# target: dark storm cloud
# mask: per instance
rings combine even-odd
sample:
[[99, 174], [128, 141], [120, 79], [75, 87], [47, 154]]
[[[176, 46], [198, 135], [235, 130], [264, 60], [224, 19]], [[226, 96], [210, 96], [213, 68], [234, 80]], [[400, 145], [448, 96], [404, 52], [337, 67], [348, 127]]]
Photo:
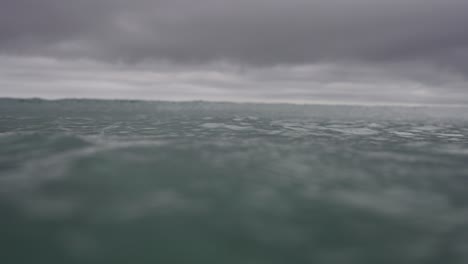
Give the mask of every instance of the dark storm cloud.
[[437, 65], [468, 74], [468, 32], [465, 27], [468, 23], [468, 1], [464, 0], [295, 0], [284, 1], [270, 0], [81, 0], [0, 0], [0, 52], [7, 54], [84, 57], [100, 60], [135, 62], [147, 60], [166, 60], [183, 63], [204, 63], [216, 60], [223, 60], [241, 64], [253, 65], [306, 64], [324, 62], [349, 61], [369, 63], [382, 62], [416, 61]]

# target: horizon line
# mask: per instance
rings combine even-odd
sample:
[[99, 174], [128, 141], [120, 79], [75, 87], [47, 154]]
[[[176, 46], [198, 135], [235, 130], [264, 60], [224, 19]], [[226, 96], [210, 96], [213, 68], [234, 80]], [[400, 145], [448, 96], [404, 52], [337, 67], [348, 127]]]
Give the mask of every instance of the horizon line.
[[381, 102], [373, 103], [359, 102], [355, 103], [330, 101], [310, 101], [296, 102], [274, 101], [262, 101], [220, 100], [198, 99], [182, 99], [178, 100], [158, 99], [127, 98], [104, 98], [82, 97], [64, 97], [50, 98], [34, 96], [30, 97], [18, 97], [0, 96], [0, 100], [33, 100], [50, 101], [48, 102], [73, 100], [80, 101], [112, 101], [135, 102], [139, 102], [154, 103], [158, 102], [177, 103], [189, 103], [193, 102], [212, 103], [244, 104], [249, 104], [253, 105], [257, 104], [264, 105], [280, 105], [303, 106], [351, 106], [374, 107], [402, 107], [409, 108], [413, 107], [422, 108], [426, 107], [447, 108], [468, 108], [468, 104], [438, 104], [404, 103], [387, 103]]

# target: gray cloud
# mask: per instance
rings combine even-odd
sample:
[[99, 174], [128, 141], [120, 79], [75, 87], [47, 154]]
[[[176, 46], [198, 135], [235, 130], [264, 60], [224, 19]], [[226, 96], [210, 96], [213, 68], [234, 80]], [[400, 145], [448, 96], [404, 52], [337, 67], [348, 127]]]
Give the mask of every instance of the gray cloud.
[[464, 28], [468, 23], [468, 1], [462, 0], [318, 0], [314, 1], [304, 0], [279, 1], [275, 0], [158, 0], [154, 1], [144, 0], [0, 0], [0, 51], [7, 53], [84, 57], [131, 62], [166, 59], [170, 61], [203, 63], [214, 60], [225, 60], [255, 65], [290, 64], [312, 63], [324, 61], [368, 61], [377, 62], [418, 60], [445, 66], [468, 74], [468, 31]]
[[[396, 64], [382, 68], [357, 64], [315, 64], [291, 66], [284, 65], [268, 67], [245, 67], [234, 64], [220, 63], [203, 64], [197, 67], [175, 63], [160, 62], [135, 65], [123, 64], [113, 64], [88, 60], [62, 60], [39, 57], [0, 57], [0, 91], [2, 96], [13, 97], [25, 97], [38, 96], [48, 98], [100, 98], [123, 99], [180, 100], [198, 100], [268, 102], [312, 103], [381, 104], [468, 104], [464, 80], [449, 72], [437, 72], [434, 68], [421, 65]], [[419, 81], [420, 76], [434, 76], [424, 83]], [[407, 70], [413, 67], [419, 68], [411, 74], [407, 74]], [[438, 82], [445, 83], [443, 90], [438, 86]]]
[[110, 98], [192, 99], [309, 102], [378, 102], [468, 104], [468, 32], [465, 28], [468, 23], [468, 0], [289, 0], [71, 0], [0, 0], [0, 96], [91, 97]]

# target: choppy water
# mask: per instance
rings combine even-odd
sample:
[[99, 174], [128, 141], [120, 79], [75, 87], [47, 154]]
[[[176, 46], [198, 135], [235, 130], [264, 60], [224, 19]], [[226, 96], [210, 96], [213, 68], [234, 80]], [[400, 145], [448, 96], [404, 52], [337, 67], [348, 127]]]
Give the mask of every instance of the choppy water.
[[221, 263], [231, 264], [314, 263], [399, 263], [468, 263], [468, 113], [467, 109], [264, 105], [245, 104], [96, 101], [73, 100], [52, 102], [36, 100], [4, 100], [0, 101], [0, 261], [5, 264], [28, 263]]

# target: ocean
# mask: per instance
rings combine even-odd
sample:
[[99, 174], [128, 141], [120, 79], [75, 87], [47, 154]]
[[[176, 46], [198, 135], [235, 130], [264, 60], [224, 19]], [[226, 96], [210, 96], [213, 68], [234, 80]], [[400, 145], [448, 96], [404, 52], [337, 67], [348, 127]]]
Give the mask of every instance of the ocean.
[[468, 263], [468, 107], [415, 107], [261, 104], [80, 100], [0, 99], [0, 262], [6, 264], [161, 263], [273, 264], [277, 263], [306, 264], [377, 264], [464, 264]]

